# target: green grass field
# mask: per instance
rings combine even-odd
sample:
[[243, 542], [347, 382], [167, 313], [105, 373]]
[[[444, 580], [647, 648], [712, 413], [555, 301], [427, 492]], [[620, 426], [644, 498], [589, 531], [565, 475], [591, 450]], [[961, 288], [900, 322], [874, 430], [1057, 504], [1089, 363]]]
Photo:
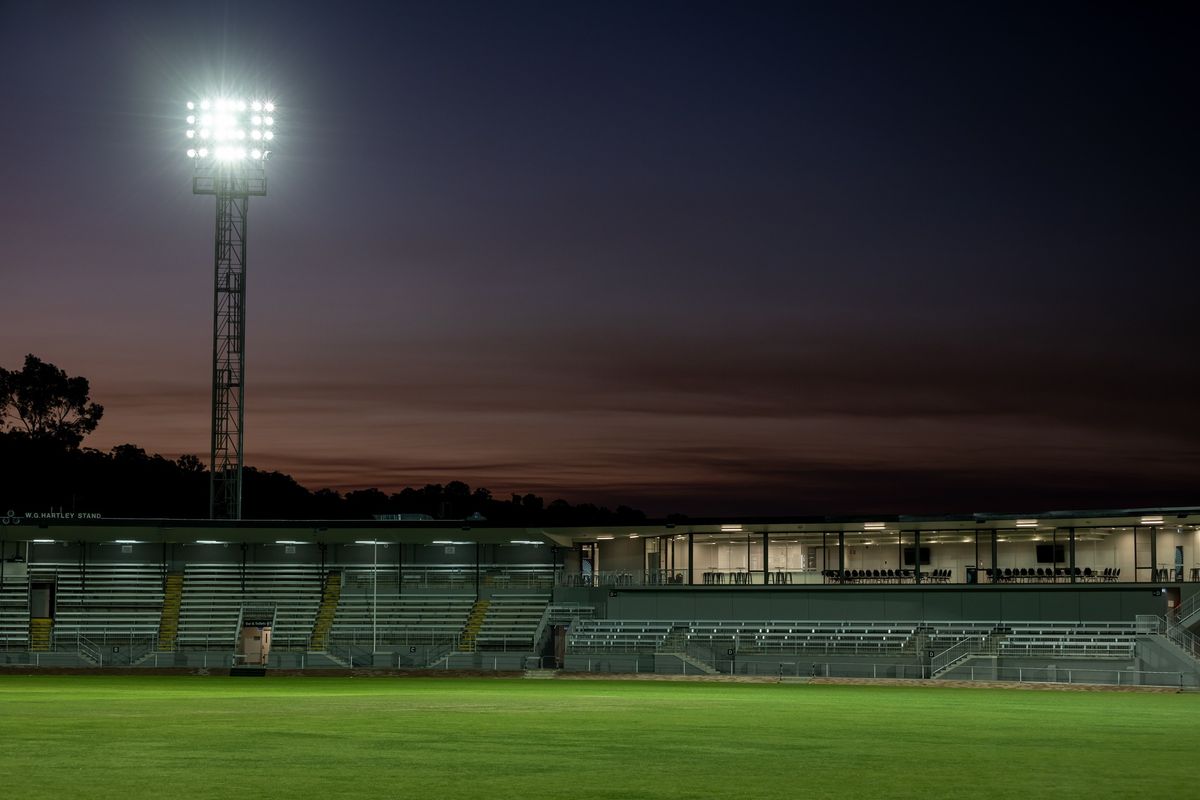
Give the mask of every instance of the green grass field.
[[486, 679], [402, 679], [29, 676], [0, 676], [0, 796], [7, 798], [374, 798], [536, 798], [1079, 797], [1188, 796], [1194, 790], [1200, 746], [1200, 695], [742, 684]]

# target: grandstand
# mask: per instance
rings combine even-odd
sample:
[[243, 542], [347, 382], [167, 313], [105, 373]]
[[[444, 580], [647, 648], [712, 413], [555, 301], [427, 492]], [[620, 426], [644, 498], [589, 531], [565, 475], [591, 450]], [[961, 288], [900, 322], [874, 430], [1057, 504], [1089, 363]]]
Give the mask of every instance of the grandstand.
[[14, 555], [0, 570], [0, 644], [9, 663], [118, 664], [190, 667], [232, 663], [244, 655], [246, 631], [258, 631], [266, 667], [517, 668], [530, 664], [571, 669], [795, 675], [882, 674], [935, 678], [1062, 666], [1079, 672], [1091, 665], [1109, 681], [1194, 680], [1200, 650], [1200, 508], [915, 518], [722, 520], [524, 529], [477, 521], [257, 522], [44, 520], [10, 529], [39, 534], [12, 544]]

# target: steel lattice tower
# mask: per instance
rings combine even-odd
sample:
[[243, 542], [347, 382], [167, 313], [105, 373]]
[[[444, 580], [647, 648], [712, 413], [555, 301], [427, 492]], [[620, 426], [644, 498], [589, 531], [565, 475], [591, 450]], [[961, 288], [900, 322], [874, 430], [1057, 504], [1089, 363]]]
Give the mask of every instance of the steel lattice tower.
[[[187, 150], [195, 162], [193, 194], [215, 195], [216, 203], [212, 381], [212, 416], [210, 456], [210, 519], [241, 519], [244, 421], [246, 285], [246, 240], [249, 197], [266, 195], [266, 141], [273, 139], [273, 117], [261, 115], [264, 103], [253, 103], [253, 116], [246, 115], [248, 104], [234, 99], [200, 102], [201, 115], [189, 114], [188, 124], [201, 126], [188, 131], [188, 139], [199, 138], [201, 147]], [[250, 134], [257, 148], [246, 150], [243, 141]], [[206, 142], [215, 139], [211, 157]], [[273, 105], [267, 104], [266, 112], [274, 112]]]

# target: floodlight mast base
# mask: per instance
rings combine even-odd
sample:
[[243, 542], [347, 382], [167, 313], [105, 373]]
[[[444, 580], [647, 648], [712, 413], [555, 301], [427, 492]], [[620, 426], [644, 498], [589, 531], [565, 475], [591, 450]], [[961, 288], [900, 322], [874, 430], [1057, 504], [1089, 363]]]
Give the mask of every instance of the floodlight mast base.
[[193, 194], [211, 194], [216, 196], [216, 209], [211, 447], [210, 452], [210, 519], [240, 519], [242, 514], [242, 477], [243, 467], [246, 252], [247, 213], [250, 195], [266, 195], [265, 169], [261, 166], [216, 164], [198, 165], [193, 180]]

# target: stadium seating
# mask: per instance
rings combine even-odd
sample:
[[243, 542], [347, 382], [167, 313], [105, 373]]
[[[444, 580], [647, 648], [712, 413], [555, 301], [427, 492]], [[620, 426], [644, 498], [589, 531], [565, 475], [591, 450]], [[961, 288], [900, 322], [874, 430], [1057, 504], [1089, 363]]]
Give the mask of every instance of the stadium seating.
[[177, 644], [182, 648], [232, 648], [237, 638], [237, 627], [243, 609], [269, 610], [273, 613], [272, 648], [306, 648], [320, 602], [322, 589], [322, 572], [318, 566], [248, 564], [244, 569], [236, 565], [196, 564], [185, 567]]
[[150, 640], [157, 636], [162, 611], [164, 571], [159, 564], [101, 564], [91, 565], [43, 563], [29, 569], [31, 582], [55, 582], [55, 618], [53, 633], [55, 641], [62, 643], [84, 639], [99, 643], [111, 640]]
[[428, 594], [405, 592], [399, 595], [393, 582], [375, 592], [363, 592], [357, 584], [352, 591], [343, 590], [333, 624], [332, 639], [343, 642], [357, 642], [372, 641], [383, 645], [426, 644], [453, 639], [461, 633], [475, 599], [472, 594]]
[[30, 619], [28, 597], [29, 593], [27, 580], [23, 575], [19, 578], [12, 577], [11, 571], [4, 577], [4, 581], [0, 588], [0, 650], [9, 649], [24, 649], [28, 644]]
[[480, 629], [475, 638], [475, 645], [478, 650], [499, 650], [532, 649], [534, 645], [533, 640], [549, 604], [550, 596], [545, 594], [514, 594], [493, 595]]
[[658, 620], [651, 621], [635, 620], [580, 620], [570, 627], [567, 643], [568, 652], [576, 653], [627, 652], [642, 652], [651, 653], [660, 650], [675, 626], [674, 622]]
[[754, 651], [762, 652], [872, 654], [901, 653], [916, 631], [916, 623], [818, 621], [697, 621], [689, 624], [687, 638], [689, 643], [721, 644], [730, 643], [740, 652]]

